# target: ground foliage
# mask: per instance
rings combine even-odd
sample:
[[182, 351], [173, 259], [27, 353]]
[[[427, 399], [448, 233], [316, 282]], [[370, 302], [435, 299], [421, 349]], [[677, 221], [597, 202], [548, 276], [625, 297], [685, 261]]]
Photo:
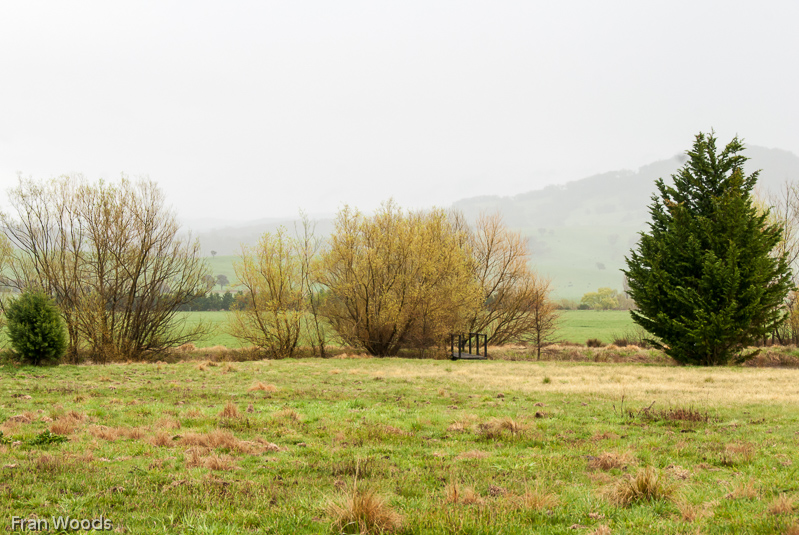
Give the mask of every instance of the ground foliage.
[[[704, 369], [672, 366], [543, 362], [459, 362], [400, 359], [340, 358], [231, 363], [217, 361], [39, 368], [4, 365], [0, 370], [0, 388], [5, 396], [0, 412], [0, 464], [0, 516], [7, 524], [12, 516], [109, 518], [119, 533], [336, 533], [348, 523], [406, 534], [455, 533], [493, 534], [562, 533], [788, 533], [798, 528], [794, 502], [799, 494], [796, 474], [797, 370], [737, 368]], [[36, 440], [46, 432], [69, 441]]]

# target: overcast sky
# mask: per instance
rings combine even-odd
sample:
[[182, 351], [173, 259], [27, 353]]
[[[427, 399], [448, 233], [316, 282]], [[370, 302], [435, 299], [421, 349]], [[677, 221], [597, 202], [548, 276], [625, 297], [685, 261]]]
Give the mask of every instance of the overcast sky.
[[288, 1], [280, 2], [53, 2], [19, 1], [0, 4], [0, 185], [4, 191], [16, 183], [17, 172], [38, 179], [79, 172], [91, 179], [146, 175], [158, 182], [182, 217], [244, 219], [295, 215], [300, 208], [312, 213], [332, 213], [345, 202], [368, 211], [392, 195], [404, 207], [447, 205], [460, 198], [485, 194], [510, 195], [615, 169], [629, 169], [685, 151], [696, 133], [714, 128], [723, 143], [737, 133], [749, 143], [799, 152], [799, 2], [558, 1]]

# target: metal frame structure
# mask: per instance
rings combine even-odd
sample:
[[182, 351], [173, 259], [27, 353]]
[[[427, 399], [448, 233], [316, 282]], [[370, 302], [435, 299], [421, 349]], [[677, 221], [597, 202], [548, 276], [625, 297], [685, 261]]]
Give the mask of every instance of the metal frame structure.
[[[453, 360], [463, 359], [478, 360], [483, 360], [487, 359], [487, 335], [480, 333], [469, 333], [467, 334], [451, 334], [451, 349], [450, 353]], [[475, 351], [473, 354], [473, 339], [475, 343], [474, 347]], [[457, 340], [457, 353], [456, 350], [456, 338]], [[482, 355], [481, 352], [481, 340], [482, 342]], [[465, 351], [468, 344], [468, 352]]]

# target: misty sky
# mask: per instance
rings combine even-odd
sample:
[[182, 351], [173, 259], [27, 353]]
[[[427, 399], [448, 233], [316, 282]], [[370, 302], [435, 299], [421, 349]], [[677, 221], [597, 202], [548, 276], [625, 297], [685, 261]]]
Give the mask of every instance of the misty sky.
[[293, 1], [277, 2], [4, 2], [0, 7], [0, 181], [3, 192], [15, 184], [18, 171], [38, 179], [79, 172], [91, 179], [146, 175], [158, 182], [182, 217], [244, 219], [295, 215], [300, 207], [311, 213], [333, 213], [345, 202], [369, 211], [390, 196], [406, 207], [445, 205], [464, 197], [486, 194], [510, 195], [610, 170], [629, 169], [685, 151], [696, 133], [714, 128], [723, 143], [737, 133], [751, 144], [799, 152], [799, 42], [797, 2], [681, 2], [397, 1]]

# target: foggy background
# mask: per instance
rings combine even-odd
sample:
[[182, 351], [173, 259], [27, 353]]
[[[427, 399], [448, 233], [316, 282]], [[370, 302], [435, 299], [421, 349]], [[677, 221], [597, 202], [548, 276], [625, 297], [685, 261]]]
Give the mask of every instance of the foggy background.
[[18, 2], [0, 6], [0, 186], [4, 192], [16, 183], [17, 172], [38, 179], [79, 172], [90, 179], [145, 175], [157, 181], [184, 220], [245, 220], [296, 215], [300, 208], [312, 214], [332, 214], [345, 202], [368, 211], [392, 195], [403, 207], [447, 206], [460, 199], [480, 195], [512, 195], [608, 171], [637, 168], [687, 150], [697, 132], [715, 128], [721, 143], [738, 133], [750, 144], [799, 152], [797, 85], [799, 4], [791, 2], [490, 2], [407, 1], [397, 2], [132, 2]]

